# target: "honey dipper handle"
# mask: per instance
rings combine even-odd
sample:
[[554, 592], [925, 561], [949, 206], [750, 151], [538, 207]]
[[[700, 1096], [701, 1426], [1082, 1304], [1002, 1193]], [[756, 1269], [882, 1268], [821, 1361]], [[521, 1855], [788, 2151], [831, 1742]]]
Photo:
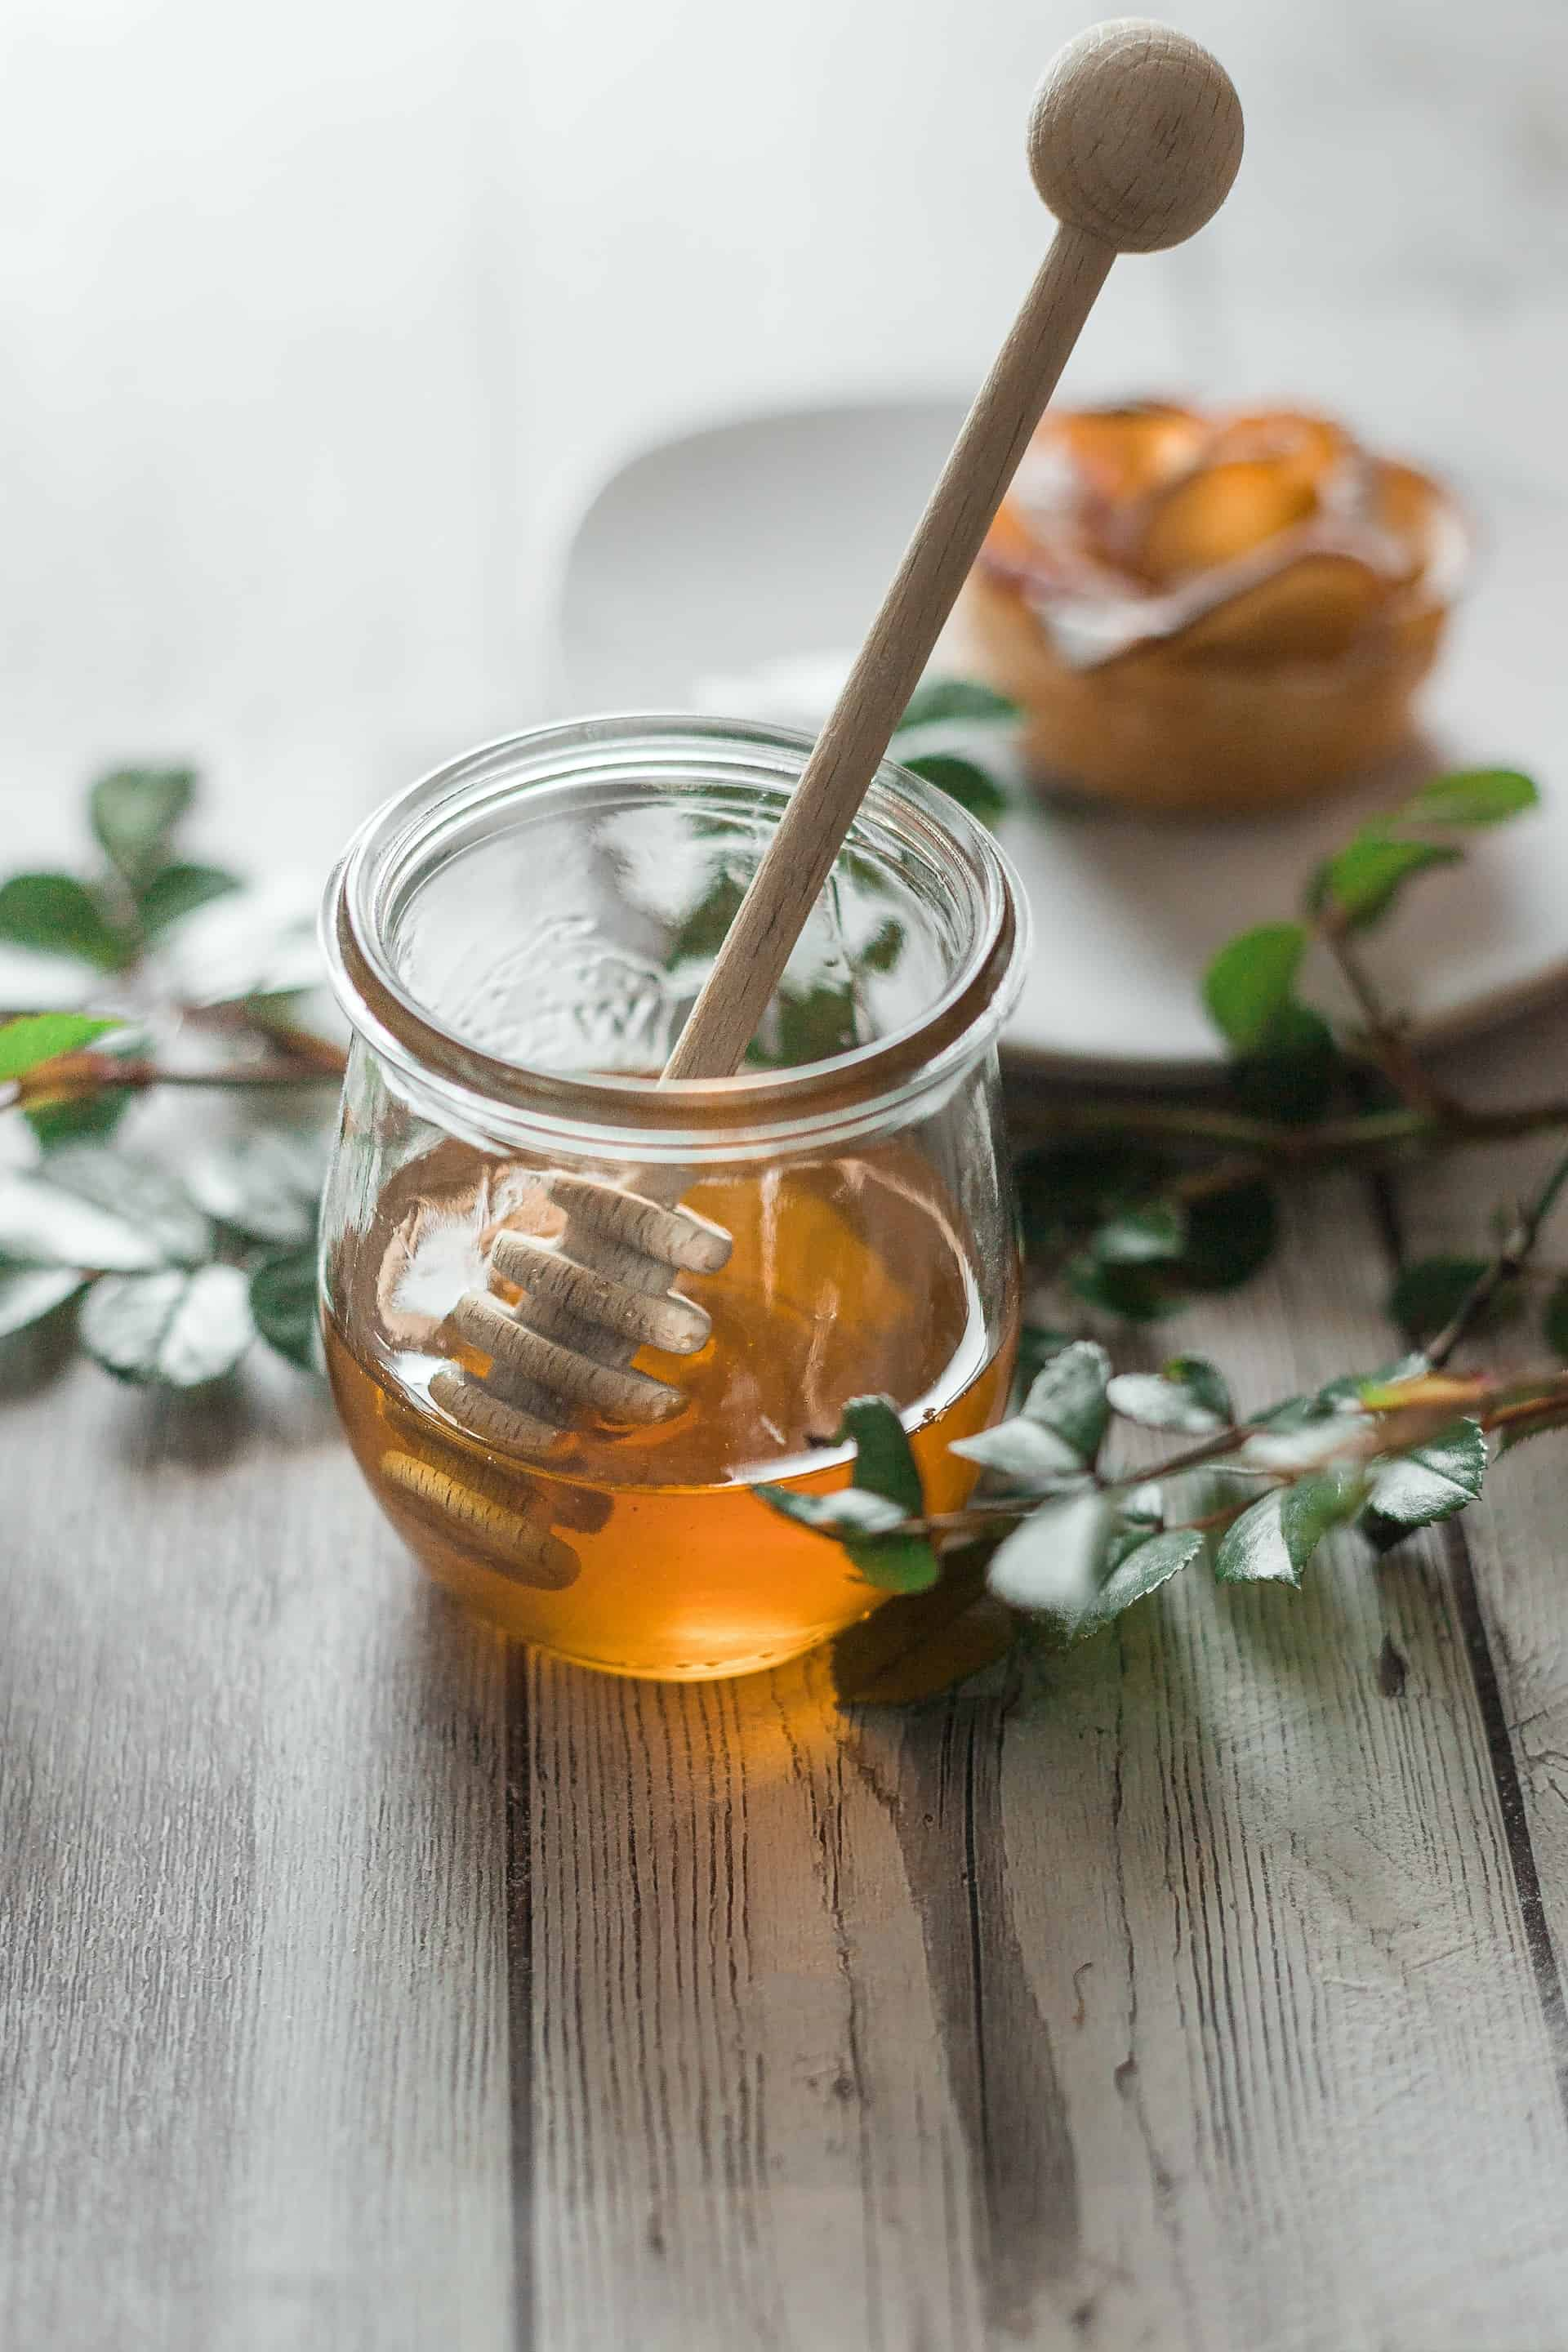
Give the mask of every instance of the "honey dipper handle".
[[1204, 48], [1161, 26], [1121, 19], [1094, 28], [1064, 48], [1047, 73], [1031, 116], [1030, 159], [1037, 185], [1061, 222], [1025, 304], [973, 404], [840, 696], [817, 740], [663, 1074], [667, 1079], [725, 1076], [738, 1067], [1118, 250], [1153, 250], [1189, 236], [1223, 202], [1240, 160], [1242, 118], [1229, 78]]

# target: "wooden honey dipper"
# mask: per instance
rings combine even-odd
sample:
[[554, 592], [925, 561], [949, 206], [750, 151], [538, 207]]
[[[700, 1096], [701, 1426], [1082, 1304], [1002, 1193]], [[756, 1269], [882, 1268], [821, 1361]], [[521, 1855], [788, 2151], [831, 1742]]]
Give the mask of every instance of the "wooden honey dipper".
[[[1157, 23], [1125, 18], [1098, 25], [1063, 47], [1048, 68], [1033, 105], [1028, 142], [1032, 179], [1059, 224], [1041, 268], [962, 430], [862, 648], [787, 804], [663, 1073], [666, 1081], [731, 1076], [742, 1060], [1116, 254], [1165, 249], [1194, 235], [1220, 206], [1238, 170], [1244, 135], [1239, 102], [1226, 73], [1202, 46]], [[458, 1423], [484, 1439], [537, 1454], [587, 1408], [617, 1421], [657, 1422], [680, 1407], [680, 1391], [630, 1366], [642, 1346], [684, 1354], [701, 1347], [710, 1326], [704, 1309], [669, 1286], [679, 1273], [719, 1271], [731, 1247], [723, 1229], [676, 1204], [688, 1175], [668, 1168], [616, 1184], [563, 1173], [541, 1179], [566, 1220], [552, 1242], [504, 1228], [493, 1241], [489, 1276], [524, 1293], [519, 1307], [489, 1290], [465, 1293], [447, 1321], [451, 1336], [491, 1362], [483, 1375], [446, 1365], [430, 1381], [431, 1396]]]

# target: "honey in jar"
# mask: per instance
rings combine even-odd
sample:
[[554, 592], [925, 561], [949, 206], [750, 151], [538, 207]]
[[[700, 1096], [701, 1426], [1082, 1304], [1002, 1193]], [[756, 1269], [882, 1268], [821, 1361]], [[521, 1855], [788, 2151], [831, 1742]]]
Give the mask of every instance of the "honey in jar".
[[[327, 923], [337, 985], [356, 1030], [324, 1220], [324, 1329], [332, 1388], [355, 1455], [381, 1507], [433, 1578], [492, 1624], [581, 1665], [684, 1680], [757, 1670], [826, 1639], [879, 1601], [839, 1545], [786, 1520], [754, 1492], [764, 1482], [817, 1493], [847, 1484], [853, 1462], [837, 1434], [850, 1399], [880, 1393], [900, 1410], [933, 1514], [962, 1505], [977, 1473], [949, 1448], [1005, 1410], [1016, 1344], [1018, 1278], [1011, 1200], [997, 1143], [994, 1038], [1016, 976], [1021, 927], [1005, 864], [973, 820], [914, 778], [883, 769], [746, 1070], [729, 1081], [663, 1087], [651, 1079], [722, 935], [715, 916], [742, 888], [806, 748], [789, 737], [695, 721], [617, 721], [521, 738], [458, 763], [371, 821], [335, 877]], [[550, 1184], [561, 1171], [606, 1180], [662, 1162], [686, 1207], [725, 1229], [733, 1245], [721, 1270], [678, 1278], [711, 1323], [695, 1354], [647, 1350], [633, 1361], [680, 1392], [668, 1418], [633, 1427], [580, 1408], [548, 1445], [523, 1450], [459, 1424], [438, 1399], [453, 1364], [481, 1385], [493, 1368], [451, 1322], [458, 1300], [488, 1287], [527, 1311], [489, 1263], [507, 1227], [549, 1243], [561, 1222]]]

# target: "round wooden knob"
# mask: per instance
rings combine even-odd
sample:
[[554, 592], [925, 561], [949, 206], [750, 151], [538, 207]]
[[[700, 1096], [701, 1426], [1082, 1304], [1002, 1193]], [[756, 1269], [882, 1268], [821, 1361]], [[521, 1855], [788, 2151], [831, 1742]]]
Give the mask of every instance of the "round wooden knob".
[[1225, 69], [1204, 47], [1163, 25], [1131, 17], [1097, 25], [1068, 44], [1051, 63], [1036, 97], [1029, 131], [1030, 169], [1039, 194], [1059, 220], [1091, 234], [1119, 251], [1154, 251], [1179, 244], [1203, 226], [1223, 203], [1239, 167], [1244, 138], [1240, 102]]

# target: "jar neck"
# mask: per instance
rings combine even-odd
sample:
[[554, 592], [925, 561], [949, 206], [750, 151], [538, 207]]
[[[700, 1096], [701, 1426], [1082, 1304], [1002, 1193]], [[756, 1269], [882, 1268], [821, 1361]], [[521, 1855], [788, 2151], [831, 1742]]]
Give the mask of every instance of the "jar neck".
[[469, 840], [522, 792], [531, 813], [553, 789], [592, 786], [609, 776], [652, 793], [691, 779], [781, 802], [811, 751], [808, 739], [779, 730], [696, 719], [632, 718], [540, 730], [486, 747], [438, 770], [373, 816], [351, 843], [329, 886], [321, 928], [334, 989], [353, 1026], [412, 1105], [447, 1129], [490, 1146], [548, 1155], [693, 1166], [842, 1146], [927, 1115], [990, 1053], [1018, 991], [1026, 948], [1026, 916], [1013, 872], [989, 835], [955, 803], [890, 761], [882, 764], [851, 837], [852, 853], [866, 857], [884, 835], [903, 844], [949, 894], [964, 938], [946, 986], [920, 1015], [894, 1033], [826, 1060], [704, 1081], [528, 1066], [481, 1049], [422, 1006], [399, 976], [391, 936], [399, 910], [451, 844]]

